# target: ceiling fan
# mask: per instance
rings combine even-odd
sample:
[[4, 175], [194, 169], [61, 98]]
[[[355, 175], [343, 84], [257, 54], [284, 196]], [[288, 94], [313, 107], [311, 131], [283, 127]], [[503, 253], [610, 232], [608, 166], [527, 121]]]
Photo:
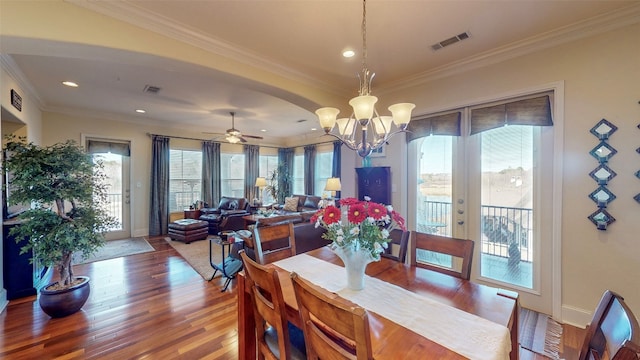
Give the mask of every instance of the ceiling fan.
[[230, 112], [232, 119], [232, 125], [230, 129], [227, 129], [225, 134], [218, 134], [221, 135], [215, 139], [218, 139], [224, 137], [228, 142], [234, 144], [240, 142], [244, 143], [248, 141], [244, 138], [260, 139], [264, 138], [260, 136], [248, 135], [243, 135], [240, 131], [235, 128], [235, 121], [234, 117], [236, 112]]

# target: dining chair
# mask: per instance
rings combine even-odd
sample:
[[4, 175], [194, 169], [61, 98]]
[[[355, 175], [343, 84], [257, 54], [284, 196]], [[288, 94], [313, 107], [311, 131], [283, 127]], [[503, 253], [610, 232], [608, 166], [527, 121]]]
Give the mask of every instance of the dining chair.
[[595, 360], [604, 359], [621, 360], [640, 359], [640, 327], [636, 318], [621, 296], [614, 292], [607, 290], [603, 295], [595, 311], [591, 322], [588, 327], [584, 342], [580, 351], [579, 360]]
[[266, 264], [292, 256], [296, 254], [294, 227], [292, 223], [284, 223], [268, 226], [254, 228], [254, 240], [253, 242], [256, 261], [261, 264]]
[[368, 315], [365, 309], [354, 304], [347, 300], [312, 285], [293, 271], [291, 276], [301, 318], [303, 323], [304, 337], [308, 359], [314, 360], [321, 359], [333, 359], [366, 360], [373, 359], [373, 355]]
[[[425, 268], [464, 279], [469, 280], [470, 278], [474, 244], [472, 240], [454, 238], [412, 231], [411, 242], [410, 261], [410, 265]], [[422, 253], [418, 257], [418, 251], [427, 250], [427, 253]]]
[[250, 287], [256, 328], [258, 359], [306, 359], [304, 340], [301, 330], [296, 328], [287, 321], [286, 307], [278, 275], [274, 267], [260, 265], [251, 259], [242, 249], [240, 255], [243, 262], [246, 280]]
[[[404, 231], [399, 229], [395, 229], [390, 232], [390, 236], [391, 240], [388, 244], [389, 245], [381, 255], [383, 257], [387, 258], [403, 263], [406, 261], [406, 256], [408, 247], [408, 243], [411, 233], [408, 231]], [[397, 246], [398, 251], [397, 255], [394, 255], [394, 250]]]

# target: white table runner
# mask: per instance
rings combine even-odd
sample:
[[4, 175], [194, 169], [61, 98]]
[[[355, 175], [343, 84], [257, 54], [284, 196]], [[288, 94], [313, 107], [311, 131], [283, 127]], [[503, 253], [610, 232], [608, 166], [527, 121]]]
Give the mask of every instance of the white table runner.
[[372, 277], [365, 276], [365, 289], [358, 291], [346, 289], [346, 274], [344, 268], [305, 254], [302, 254], [273, 263], [277, 266], [290, 272], [296, 272], [303, 278], [325, 289], [351, 301], [423, 336], [467, 358], [481, 360], [508, 359], [511, 348], [510, 332], [507, 327], [422, 296], [394, 285]]

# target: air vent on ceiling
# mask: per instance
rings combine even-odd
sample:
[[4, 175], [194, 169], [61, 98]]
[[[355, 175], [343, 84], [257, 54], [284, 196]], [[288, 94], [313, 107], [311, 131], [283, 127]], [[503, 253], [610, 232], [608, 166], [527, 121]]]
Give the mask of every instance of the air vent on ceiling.
[[435, 44], [431, 46], [434, 51], [437, 50], [441, 49], [445, 47], [469, 38], [470, 36], [468, 32], [465, 32], [447, 39]]
[[162, 89], [159, 87], [150, 85], [146, 85], [143, 91], [146, 93], [156, 94]]

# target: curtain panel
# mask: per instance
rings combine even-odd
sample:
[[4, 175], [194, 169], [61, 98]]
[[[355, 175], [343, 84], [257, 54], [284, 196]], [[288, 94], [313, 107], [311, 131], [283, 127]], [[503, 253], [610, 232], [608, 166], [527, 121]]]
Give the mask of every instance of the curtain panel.
[[202, 141], [202, 199], [210, 207], [216, 207], [219, 202], [221, 193], [221, 185], [220, 170], [221, 164], [220, 147], [220, 143], [208, 141]]
[[259, 175], [259, 151], [260, 147], [257, 145], [244, 145], [243, 147], [245, 158], [245, 190], [244, 192], [246, 197], [251, 203], [253, 199], [258, 198], [258, 192], [255, 183], [256, 179]]
[[316, 149], [316, 145], [308, 145], [304, 147], [304, 188], [305, 194], [314, 194], [315, 167]]
[[169, 180], [170, 158], [170, 138], [157, 135], [152, 135], [151, 181], [150, 188], [149, 231], [149, 235], [154, 236], [168, 233], [169, 209]]
[[338, 140], [333, 142], [333, 154], [332, 173], [332, 177], [336, 178], [340, 178], [341, 176], [341, 150], [342, 142]]

